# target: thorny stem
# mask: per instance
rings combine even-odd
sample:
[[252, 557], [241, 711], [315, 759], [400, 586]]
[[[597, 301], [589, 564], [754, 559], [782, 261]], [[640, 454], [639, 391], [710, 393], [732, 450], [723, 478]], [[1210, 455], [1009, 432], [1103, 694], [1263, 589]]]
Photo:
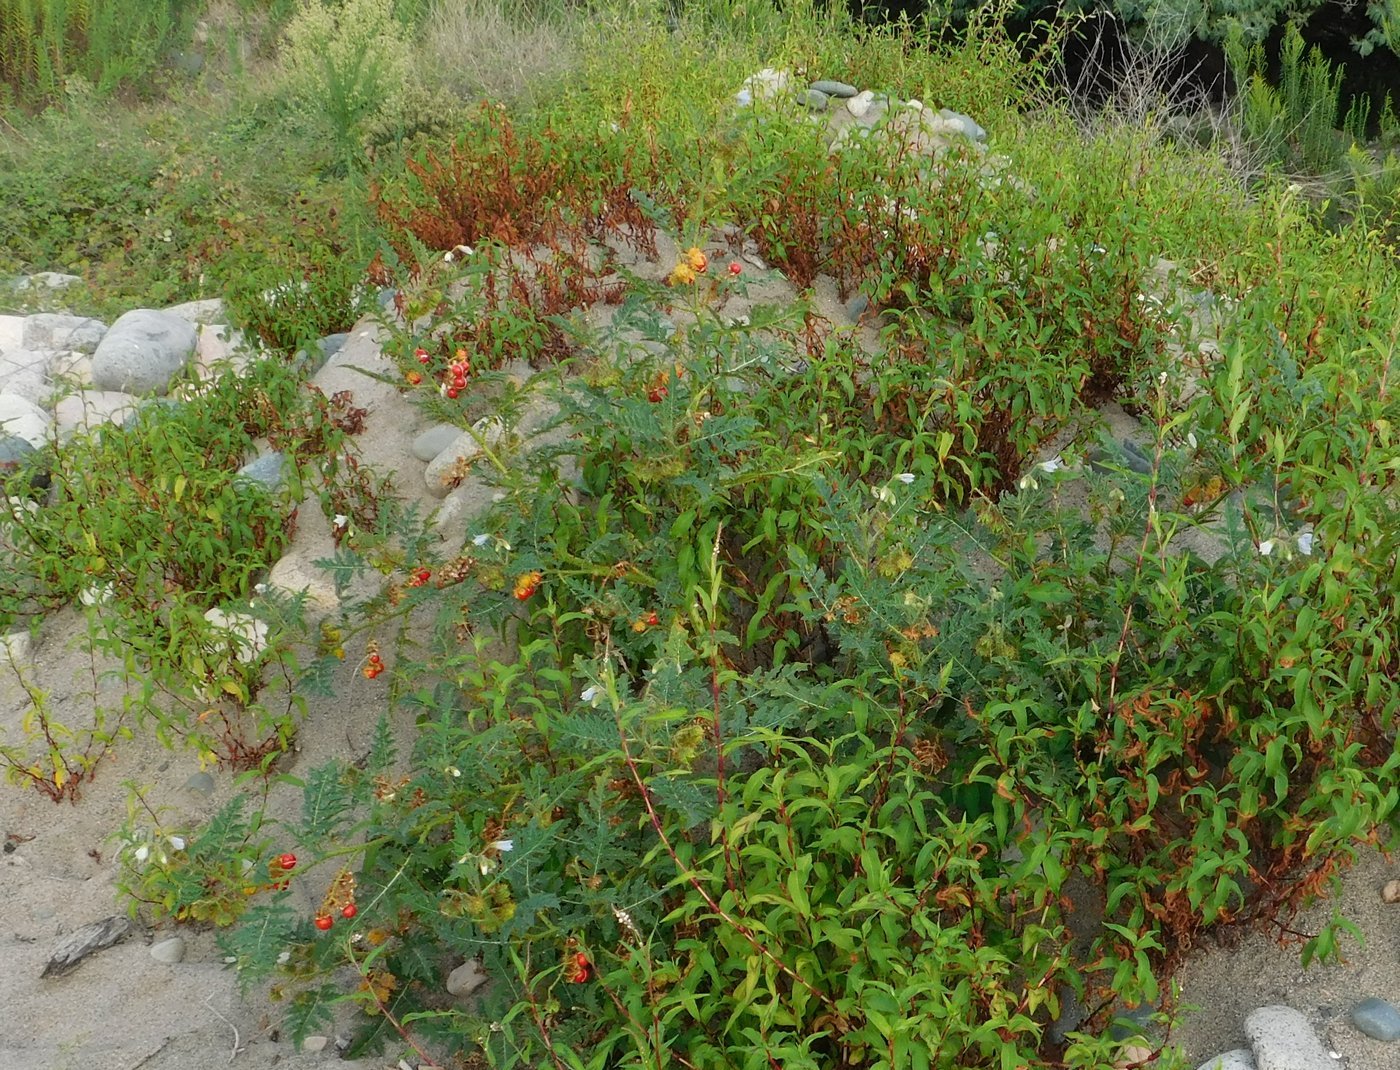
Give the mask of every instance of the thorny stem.
[[398, 1020], [380, 996], [366, 969], [356, 957], [351, 941], [346, 939], [347, 957], [360, 975], [366, 991], [368, 991], [378, 1010], [403, 1041], [416, 1054], [422, 1066], [433, 1067], [438, 1065], [437, 1060], [427, 1054], [421, 1046]]

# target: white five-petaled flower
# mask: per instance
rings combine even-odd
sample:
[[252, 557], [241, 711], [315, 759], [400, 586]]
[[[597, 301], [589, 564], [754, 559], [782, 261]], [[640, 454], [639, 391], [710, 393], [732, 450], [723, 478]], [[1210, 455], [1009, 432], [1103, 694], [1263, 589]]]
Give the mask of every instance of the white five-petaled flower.
[[186, 843], [183, 837], [177, 836], [172, 836], [168, 837], [169, 844], [174, 850], [181, 851], [185, 849]]
[[472, 542], [475, 547], [484, 547], [490, 540], [490, 534], [482, 533], [473, 537]]
[[1274, 542], [1271, 538], [1259, 543], [1257, 547], [1259, 553], [1263, 556], [1268, 556], [1272, 553], [1274, 546]]
[[594, 685], [588, 687], [581, 692], [580, 697], [581, 701], [588, 703], [591, 705], [595, 703], [596, 699], [601, 696], [602, 690], [599, 686]]
[[498, 867], [497, 853], [512, 851], [514, 846], [513, 840], [504, 839], [495, 841], [489, 845], [487, 851], [478, 856], [478, 867], [482, 875], [488, 875]]
[[897, 474], [894, 478], [905, 485], [910, 485], [915, 481], [916, 477], [914, 473], [905, 472]]
[[333, 526], [337, 528], [343, 528], [348, 526], [349, 518], [344, 514], [336, 514], [333, 520]]
[[1040, 470], [1046, 473], [1053, 473], [1066, 467], [1060, 455], [1057, 455], [1039, 464], [1038, 466]]
[[137, 848], [134, 854], [135, 860], [139, 863], [144, 863], [150, 855], [150, 850], [149, 846], [144, 844]]

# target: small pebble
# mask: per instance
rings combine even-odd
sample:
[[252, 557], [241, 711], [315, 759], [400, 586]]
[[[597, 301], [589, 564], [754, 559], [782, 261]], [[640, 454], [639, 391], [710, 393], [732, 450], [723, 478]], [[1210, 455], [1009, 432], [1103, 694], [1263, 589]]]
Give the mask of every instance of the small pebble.
[[1386, 883], [1382, 892], [1382, 898], [1387, 903], [1393, 903], [1400, 902], [1400, 879], [1395, 879]]
[[309, 1035], [304, 1038], [302, 1042], [302, 1052], [315, 1053], [322, 1051], [326, 1047], [329, 1042], [329, 1038], [323, 1035]]
[[446, 989], [452, 996], [464, 996], [469, 994], [486, 982], [487, 978], [480, 962], [475, 959], [468, 959], [451, 972], [446, 981]]
[[1362, 1001], [1353, 1008], [1351, 1016], [1352, 1022], [1361, 1032], [1374, 1039], [1389, 1043], [1400, 1039], [1400, 1011], [1383, 999], [1372, 997]]
[[180, 963], [185, 955], [185, 943], [182, 937], [176, 936], [152, 945], [149, 950], [150, 954], [156, 961], [168, 964]]
[[205, 771], [199, 771], [188, 778], [184, 785], [184, 790], [207, 797], [213, 793], [215, 786], [214, 776]]

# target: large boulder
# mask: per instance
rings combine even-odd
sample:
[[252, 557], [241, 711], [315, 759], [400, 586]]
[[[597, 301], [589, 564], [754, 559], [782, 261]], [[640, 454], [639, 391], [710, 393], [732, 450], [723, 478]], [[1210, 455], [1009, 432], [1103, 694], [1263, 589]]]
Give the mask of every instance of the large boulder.
[[184, 318], [165, 312], [147, 309], [135, 309], [124, 314], [111, 326], [92, 356], [92, 376], [94, 385], [102, 390], [119, 391], [135, 394], [166, 393], [173, 378], [191, 361], [196, 349], [197, 337], [195, 326]]
[[50, 390], [50, 373], [51, 355], [46, 352], [24, 349], [0, 350], [0, 390], [22, 397], [36, 404], [43, 404]]
[[49, 437], [51, 422], [50, 414], [25, 397], [7, 392], [0, 392], [0, 439], [18, 438], [23, 440], [36, 449], [42, 447]]
[[23, 344], [25, 348], [61, 351], [74, 351], [90, 355], [94, 352], [107, 330], [106, 324], [94, 318], [48, 313], [37, 313], [25, 318], [23, 328]]

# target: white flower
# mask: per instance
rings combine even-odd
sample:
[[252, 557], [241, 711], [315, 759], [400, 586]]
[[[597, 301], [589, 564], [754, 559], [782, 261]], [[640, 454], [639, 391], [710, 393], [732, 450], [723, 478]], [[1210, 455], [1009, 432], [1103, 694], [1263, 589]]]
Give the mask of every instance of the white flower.
[[493, 842], [490, 847], [500, 852], [508, 852], [514, 849], [513, 839], [501, 839]]
[[1064, 468], [1065, 465], [1060, 455], [1058, 454], [1048, 460], [1041, 463], [1038, 466], [1040, 470], [1046, 473], [1053, 473]]
[[333, 526], [337, 528], [343, 528], [348, 526], [349, 518], [344, 514], [336, 514], [333, 520]]
[[1259, 553], [1263, 556], [1270, 556], [1274, 547], [1274, 541], [1270, 539], [1259, 543], [1257, 547]]
[[183, 837], [177, 836], [171, 836], [167, 838], [169, 843], [174, 850], [179, 851], [185, 850], [186, 842]]
[[1299, 532], [1296, 539], [1299, 552], [1305, 556], [1309, 556], [1312, 554], [1314, 537], [1312, 529], [1309, 527]]
[[483, 854], [478, 857], [478, 865], [480, 872], [483, 876], [488, 875], [494, 871], [497, 867], [497, 863], [495, 859]]
[[581, 701], [591, 704], [594, 704], [596, 699], [602, 695], [602, 688], [596, 686], [590, 686], [581, 692], [580, 697]]
[[1188, 446], [1193, 450], [1198, 449], [1198, 443], [1196, 437], [1193, 432], [1188, 432], [1186, 439]]
[[482, 533], [473, 537], [472, 542], [476, 547], [484, 547], [490, 540], [490, 534]]
[[916, 477], [914, 473], [905, 472], [897, 474], [894, 478], [905, 485], [909, 485], [913, 483]]
[[150, 849], [148, 845], [143, 845], [138, 847], [134, 854], [135, 860], [139, 863], [144, 863], [150, 855]]

